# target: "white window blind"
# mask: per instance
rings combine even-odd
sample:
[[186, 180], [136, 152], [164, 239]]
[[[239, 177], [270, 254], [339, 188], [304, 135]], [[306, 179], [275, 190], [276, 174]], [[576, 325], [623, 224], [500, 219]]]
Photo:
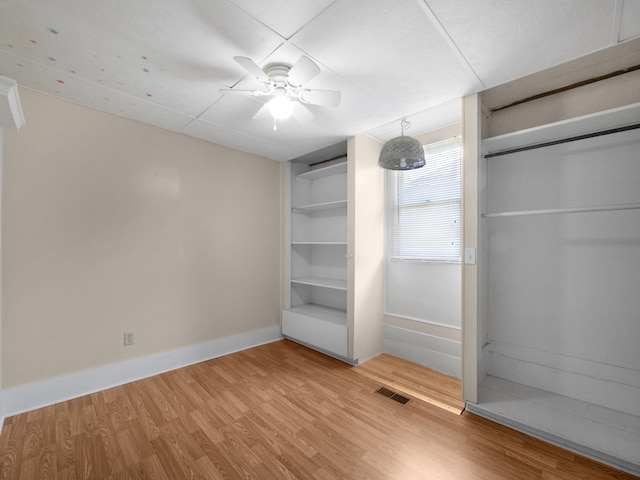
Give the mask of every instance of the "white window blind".
[[419, 169], [404, 171], [388, 171], [387, 183], [388, 219], [388, 254], [391, 258], [398, 259], [461, 262], [461, 138], [457, 137], [425, 146], [426, 165]]

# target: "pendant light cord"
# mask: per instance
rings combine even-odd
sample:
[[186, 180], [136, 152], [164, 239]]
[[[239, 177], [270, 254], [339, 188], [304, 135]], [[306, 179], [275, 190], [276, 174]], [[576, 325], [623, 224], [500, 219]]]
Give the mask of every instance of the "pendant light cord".
[[401, 119], [401, 136], [404, 136], [404, 132], [410, 128], [411, 124], [410, 122], [406, 120], [406, 116]]

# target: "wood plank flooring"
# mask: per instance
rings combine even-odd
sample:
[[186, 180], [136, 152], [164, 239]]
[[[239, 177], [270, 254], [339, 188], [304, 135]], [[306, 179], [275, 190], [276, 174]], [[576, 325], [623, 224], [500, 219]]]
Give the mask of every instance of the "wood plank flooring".
[[355, 372], [366, 376], [399, 393], [404, 394], [439, 407], [456, 414], [461, 414], [464, 409], [464, 403], [461, 399], [461, 384], [460, 380], [414, 363], [399, 358], [388, 354], [383, 353], [354, 368]]
[[6, 419], [0, 437], [0, 479], [167, 479], [303, 479], [332, 480], [336, 479], [411, 480], [429, 479], [492, 480], [500, 479], [595, 480], [636, 478], [496, 424], [467, 412], [457, 416], [427, 403], [411, 400], [405, 406], [376, 393], [379, 382], [354, 371], [354, 367], [285, 340], [237, 353]]

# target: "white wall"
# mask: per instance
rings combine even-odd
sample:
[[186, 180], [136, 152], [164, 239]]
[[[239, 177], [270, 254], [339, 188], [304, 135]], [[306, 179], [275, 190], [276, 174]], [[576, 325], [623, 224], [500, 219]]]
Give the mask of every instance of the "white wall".
[[387, 314], [452, 328], [459, 329], [461, 320], [461, 265], [444, 263], [399, 261], [388, 259], [387, 263], [386, 276], [387, 292], [385, 297]]
[[[2, 382], [5, 389], [148, 356], [279, 325], [281, 258], [281, 167], [278, 163], [100, 112], [28, 90], [20, 90], [27, 123], [20, 131], [5, 132], [2, 202], [2, 318]], [[135, 331], [135, 346], [123, 348], [123, 331]]]

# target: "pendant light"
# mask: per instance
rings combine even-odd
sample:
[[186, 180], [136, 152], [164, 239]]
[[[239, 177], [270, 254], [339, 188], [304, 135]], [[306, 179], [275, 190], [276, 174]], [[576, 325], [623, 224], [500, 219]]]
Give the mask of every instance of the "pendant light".
[[417, 139], [404, 135], [404, 131], [410, 127], [410, 123], [404, 118], [401, 119], [401, 136], [393, 138], [385, 143], [380, 153], [378, 165], [383, 168], [393, 170], [411, 170], [425, 166], [425, 157], [423, 145]]

